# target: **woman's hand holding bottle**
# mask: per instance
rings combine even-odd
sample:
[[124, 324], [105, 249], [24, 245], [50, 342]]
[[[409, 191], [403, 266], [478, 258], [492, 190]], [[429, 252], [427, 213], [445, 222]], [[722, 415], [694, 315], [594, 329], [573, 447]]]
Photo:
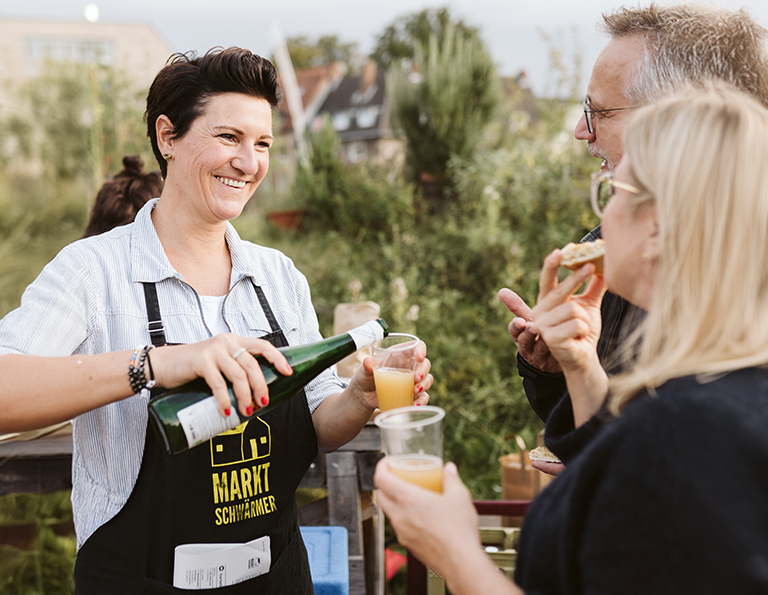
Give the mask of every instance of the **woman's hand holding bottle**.
[[166, 346], [155, 349], [150, 353], [151, 363], [157, 384], [166, 388], [174, 388], [199, 377], [205, 380], [216, 398], [220, 413], [225, 417], [229, 416], [231, 404], [226, 380], [231, 383], [237, 400], [239, 413], [247, 417], [270, 402], [267, 384], [258, 361], [253, 356], [260, 355], [275, 366], [281, 374], [290, 375], [292, 370], [283, 354], [269, 342], [261, 339], [248, 338], [230, 334], [223, 334], [195, 344]]

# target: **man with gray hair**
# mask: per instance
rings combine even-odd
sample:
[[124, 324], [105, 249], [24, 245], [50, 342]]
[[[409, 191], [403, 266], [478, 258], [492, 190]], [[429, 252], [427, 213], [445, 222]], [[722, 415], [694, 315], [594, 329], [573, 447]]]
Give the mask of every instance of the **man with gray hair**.
[[[644, 8], [622, 8], [613, 13], [603, 15], [602, 30], [611, 37], [594, 64], [583, 106], [583, 113], [574, 130], [575, 138], [587, 141], [590, 154], [602, 160], [601, 170], [608, 175], [619, 165], [623, 152], [622, 136], [634, 109], [675, 91], [683, 85], [706, 79], [722, 79], [755, 96], [768, 107], [768, 59], [765, 46], [768, 31], [742, 10], [734, 11], [689, 4], [665, 7], [652, 4]], [[518, 349], [518, 367], [527, 396], [536, 413], [546, 422], [546, 443], [566, 464], [602, 426], [604, 420], [600, 414], [575, 430], [571, 403], [560, 367], [534, 328], [531, 310], [520, 297], [509, 289], [502, 289], [498, 295], [516, 316], [508, 326]], [[644, 313], [614, 294], [606, 293], [602, 303], [602, 331], [597, 350], [602, 364], [609, 373], [617, 369], [617, 348], [620, 340], [641, 318]], [[536, 462], [535, 466], [552, 473], [560, 471], [557, 464]], [[581, 241], [591, 241], [602, 237], [599, 225]]]
[[585, 117], [580, 119], [574, 132], [576, 138], [588, 141], [591, 155], [604, 159], [604, 168], [613, 172], [621, 158], [621, 135], [630, 117], [629, 109], [649, 103], [674, 91], [684, 84], [710, 78], [728, 81], [768, 105], [768, 66], [765, 53], [766, 30], [758, 24], [744, 11], [733, 11], [690, 5], [662, 7], [652, 4], [646, 8], [621, 9], [614, 13], [603, 15], [602, 30], [612, 37], [596, 60], [588, 86], [584, 108]]

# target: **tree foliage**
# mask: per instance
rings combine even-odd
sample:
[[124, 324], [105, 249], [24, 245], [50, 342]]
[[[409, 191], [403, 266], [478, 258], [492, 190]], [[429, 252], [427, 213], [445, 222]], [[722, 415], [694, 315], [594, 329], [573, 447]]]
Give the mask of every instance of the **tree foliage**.
[[316, 41], [306, 36], [299, 36], [288, 38], [286, 44], [294, 69], [299, 70], [329, 65], [335, 62], [343, 63], [349, 71], [354, 72], [361, 66], [362, 59], [357, 42], [344, 43], [335, 35], [319, 36]]
[[387, 87], [392, 107], [393, 123], [405, 137], [407, 148], [407, 162], [417, 172], [423, 172], [444, 177], [449, 159], [453, 156], [468, 157], [475, 149], [496, 109], [500, 96], [498, 77], [492, 59], [479, 38], [462, 35], [455, 25], [448, 23], [441, 29], [440, 34], [431, 33], [426, 44], [416, 42], [412, 73], [394, 67], [388, 74]]
[[145, 154], [149, 162], [153, 161], [146, 142], [142, 117], [142, 93], [131, 89], [124, 74], [106, 66], [45, 62], [40, 76], [29, 80], [20, 90], [17, 102], [27, 108], [26, 112], [16, 113], [9, 117], [5, 125], [5, 146], [16, 149], [1, 156], [7, 165], [14, 155], [21, 156], [29, 163], [39, 163], [45, 175], [52, 179], [70, 181], [82, 176], [90, 178], [93, 186], [98, 189], [107, 173], [120, 168], [124, 154]]
[[384, 239], [391, 239], [396, 227], [404, 225], [412, 219], [414, 189], [384, 168], [368, 165], [357, 166], [343, 163], [339, 156], [339, 141], [330, 122], [327, 118], [322, 129], [311, 137], [311, 151], [308, 163], [298, 165], [293, 193], [297, 202], [305, 206], [308, 212], [305, 226], [311, 229], [335, 230], [344, 236], [354, 238], [367, 237], [373, 241], [380, 233]]
[[462, 20], [454, 21], [451, 17], [448, 8], [426, 9], [416, 13], [402, 16], [386, 27], [383, 33], [378, 37], [375, 47], [370, 56], [381, 68], [386, 70], [399, 64], [403, 61], [413, 60], [416, 56], [418, 46], [424, 47], [428, 45], [431, 37], [436, 36], [438, 45], [442, 44], [449, 29], [454, 37], [470, 41], [480, 41], [479, 32], [477, 28], [465, 24]]
[[146, 163], [154, 162], [142, 120], [142, 94], [131, 89], [124, 74], [109, 67], [50, 62], [44, 64], [40, 76], [32, 79], [19, 88], [15, 103], [25, 109], [13, 111], [0, 122], [0, 291], [0, 317], [16, 305], [23, 288], [33, 280], [42, 267], [61, 247], [82, 235], [90, 203], [106, 178], [121, 169], [123, 155], [142, 154]]

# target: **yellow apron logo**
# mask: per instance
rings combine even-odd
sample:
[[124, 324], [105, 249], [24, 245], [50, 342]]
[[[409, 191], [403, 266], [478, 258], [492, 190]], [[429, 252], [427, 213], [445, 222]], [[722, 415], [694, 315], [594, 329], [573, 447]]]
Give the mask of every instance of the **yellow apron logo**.
[[266, 458], [271, 454], [271, 433], [269, 425], [260, 418], [255, 418], [217, 436], [210, 441], [211, 449], [211, 463], [213, 467], [229, 465]]

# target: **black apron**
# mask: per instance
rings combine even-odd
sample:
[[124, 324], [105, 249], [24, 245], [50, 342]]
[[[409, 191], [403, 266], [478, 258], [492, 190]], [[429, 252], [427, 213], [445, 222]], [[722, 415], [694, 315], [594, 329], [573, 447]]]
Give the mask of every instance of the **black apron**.
[[[118, 514], [95, 531], [78, 552], [75, 569], [76, 595], [118, 595], [190, 593], [195, 591], [173, 587], [174, 547], [188, 543], [244, 543], [265, 535], [270, 536], [271, 564], [269, 572], [238, 584], [200, 591], [225, 595], [293, 595], [313, 593], [307, 553], [299, 531], [295, 491], [317, 453], [317, 439], [306, 399], [303, 393], [267, 413], [180, 454], [168, 455], [149, 420], [141, 468], [132, 493]], [[153, 345], [166, 345], [154, 284], [144, 284]], [[279, 348], [288, 344], [260, 287], [253, 284], [272, 331], [263, 338]]]

